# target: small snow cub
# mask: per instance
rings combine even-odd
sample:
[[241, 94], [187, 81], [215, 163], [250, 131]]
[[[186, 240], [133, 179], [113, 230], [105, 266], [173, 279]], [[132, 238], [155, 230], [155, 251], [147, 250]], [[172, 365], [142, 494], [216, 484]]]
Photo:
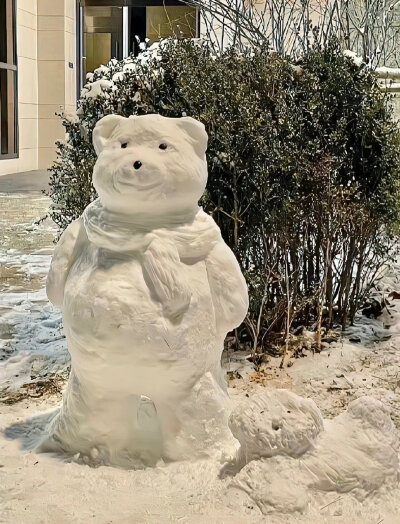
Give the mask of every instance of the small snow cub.
[[158, 460], [180, 460], [228, 450], [232, 443], [228, 427], [229, 403], [220, 363], [224, 337], [243, 320], [248, 308], [247, 288], [235, 257], [223, 240], [216, 223], [197, 205], [207, 182], [206, 146], [207, 136], [203, 124], [189, 117], [167, 118], [155, 114], [128, 118], [112, 115], [102, 118], [94, 128], [93, 141], [98, 157], [92, 180], [100, 197], [86, 208], [81, 218], [69, 225], [56, 247], [47, 281], [47, 294], [53, 304], [62, 308], [64, 328], [72, 361], [71, 374], [61, 409], [50, 424], [48, 436], [41, 446], [42, 450], [58, 450], [78, 456], [86, 463], [101, 463], [133, 468], [156, 464]]

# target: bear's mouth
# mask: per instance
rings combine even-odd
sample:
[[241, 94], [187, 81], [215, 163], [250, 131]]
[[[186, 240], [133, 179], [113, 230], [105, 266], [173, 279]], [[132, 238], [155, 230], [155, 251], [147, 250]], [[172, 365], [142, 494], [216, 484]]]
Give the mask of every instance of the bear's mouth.
[[117, 186], [121, 186], [130, 187], [136, 190], [147, 190], [152, 189], [160, 185], [161, 183], [160, 181], [144, 184], [140, 184], [133, 182], [129, 182], [117, 180]]
[[138, 175], [127, 177], [123, 177], [116, 174], [113, 178], [113, 183], [114, 187], [117, 192], [122, 192], [127, 189], [132, 189], [136, 191], [144, 191], [154, 189], [162, 184], [162, 179], [159, 178], [150, 180], [150, 179], [142, 175]]

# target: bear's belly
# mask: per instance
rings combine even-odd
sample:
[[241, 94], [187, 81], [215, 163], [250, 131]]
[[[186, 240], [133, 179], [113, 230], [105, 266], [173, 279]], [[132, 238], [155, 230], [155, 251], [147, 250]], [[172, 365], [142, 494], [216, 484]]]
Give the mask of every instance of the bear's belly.
[[80, 380], [89, 385], [101, 385], [116, 392], [122, 390], [154, 397], [154, 391], [182, 391], [181, 381], [194, 384], [219, 359], [222, 349], [222, 341], [216, 341], [215, 317], [204, 260], [184, 268], [192, 293], [189, 308], [178, 321], [173, 322], [164, 316], [161, 305], [151, 294], [144, 278], [140, 259], [132, 257], [119, 258], [109, 252], [89, 246], [75, 263], [69, 274], [65, 288], [63, 311], [64, 327], [75, 373]]

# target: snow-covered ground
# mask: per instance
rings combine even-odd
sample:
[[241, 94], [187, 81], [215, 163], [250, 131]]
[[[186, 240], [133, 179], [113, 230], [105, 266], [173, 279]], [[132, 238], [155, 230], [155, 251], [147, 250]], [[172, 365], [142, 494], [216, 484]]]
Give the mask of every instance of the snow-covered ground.
[[16, 194], [0, 194], [0, 386], [0, 392], [6, 400], [19, 391], [23, 385], [59, 374], [66, 377], [69, 359], [64, 337], [61, 331], [61, 314], [47, 300], [44, 284], [50, 263], [56, 229], [50, 220], [38, 223], [47, 211], [49, 199], [41, 194]]
[[[49, 199], [39, 194], [0, 195], [0, 523], [136, 523], [219, 523], [240, 524], [266, 522], [273, 524], [289, 522], [359, 524], [400, 523], [400, 490], [398, 485], [397, 448], [400, 424], [400, 300], [389, 300], [388, 310], [378, 321], [360, 318], [350, 334], [354, 344], [345, 338], [324, 347], [322, 353], [289, 360], [290, 366], [279, 370], [280, 359], [270, 359], [257, 374], [242, 354], [225, 355], [225, 366], [230, 373], [230, 395], [246, 421], [246, 410], [258, 395], [268, 390], [278, 410], [292, 400], [287, 393], [276, 392], [275, 388], [284, 388], [314, 401], [324, 416], [323, 429], [316, 414], [317, 423], [309, 440], [299, 453], [269, 454], [244, 466], [240, 473], [220, 476], [224, 463], [211, 460], [170, 464], [138, 471], [124, 470], [102, 466], [95, 468], [48, 454], [38, 454], [31, 448], [49, 418], [59, 405], [68, 374], [68, 354], [62, 333], [60, 312], [47, 302], [44, 283], [50, 260], [55, 230], [48, 221], [36, 225], [36, 219], [45, 213]], [[400, 263], [393, 266], [382, 283], [382, 290], [400, 292]], [[383, 405], [361, 398], [367, 395], [381, 401]], [[283, 439], [278, 449], [287, 449], [287, 442]], [[295, 400], [292, 410], [305, 403]], [[360, 406], [366, 411], [359, 419]], [[253, 451], [259, 444], [250, 441]], [[396, 425], [391, 426], [389, 414]]]

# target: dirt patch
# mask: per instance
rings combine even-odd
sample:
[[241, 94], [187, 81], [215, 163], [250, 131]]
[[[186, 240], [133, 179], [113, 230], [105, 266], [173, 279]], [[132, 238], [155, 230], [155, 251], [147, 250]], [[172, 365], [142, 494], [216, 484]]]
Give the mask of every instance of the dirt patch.
[[22, 401], [22, 400], [29, 399], [38, 398], [46, 396], [55, 396], [61, 398], [63, 389], [66, 382], [66, 379], [56, 374], [45, 379], [27, 383], [22, 386], [18, 391], [12, 393], [8, 393], [2, 399], [0, 396], [0, 403], [8, 405], [12, 405]]

